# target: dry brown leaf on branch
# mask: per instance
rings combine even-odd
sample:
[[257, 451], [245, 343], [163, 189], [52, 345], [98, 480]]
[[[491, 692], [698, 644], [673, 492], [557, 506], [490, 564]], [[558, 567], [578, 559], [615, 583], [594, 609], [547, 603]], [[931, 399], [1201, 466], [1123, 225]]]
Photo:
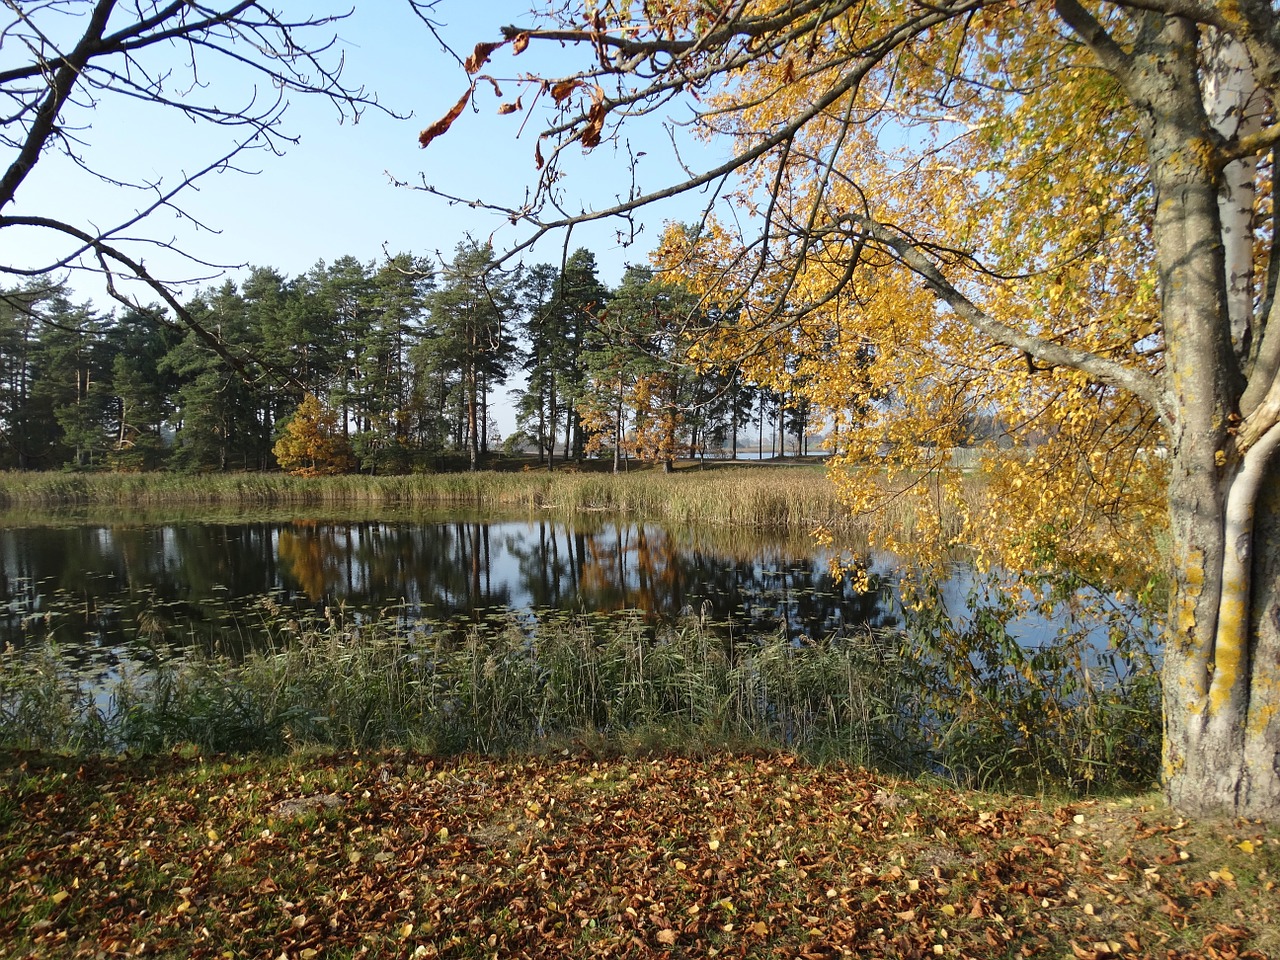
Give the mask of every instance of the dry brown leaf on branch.
[[468, 89], [446, 115], [422, 131], [419, 136], [420, 147], [426, 148], [435, 138], [447, 132], [467, 104], [472, 94], [472, 87]]
[[584, 149], [591, 149], [599, 145], [601, 141], [604, 122], [608, 109], [604, 101], [604, 92], [598, 85], [593, 92], [593, 102], [587, 114], [586, 122], [580, 135], [580, 139]]
[[518, 97], [516, 101], [511, 103], [504, 103], [499, 105], [498, 112], [501, 115], [508, 115], [522, 110], [522, 99]]
[[528, 32], [521, 32], [514, 37], [513, 42], [513, 55], [519, 55], [528, 47], [530, 40]]
[[551, 94], [556, 104], [560, 104], [582, 85], [581, 81], [575, 80], [565, 80], [552, 84], [550, 90]]
[[485, 42], [477, 43], [472, 53], [465, 61], [464, 68], [470, 74], [476, 74], [488, 60], [493, 51], [502, 46], [506, 41], [498, 42]]

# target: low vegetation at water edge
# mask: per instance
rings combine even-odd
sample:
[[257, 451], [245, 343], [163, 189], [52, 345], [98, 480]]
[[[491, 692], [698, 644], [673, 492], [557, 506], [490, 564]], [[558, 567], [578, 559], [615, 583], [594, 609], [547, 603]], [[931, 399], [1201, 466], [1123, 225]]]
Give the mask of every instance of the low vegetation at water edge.
[[[260, 613], [269, 644], [246, 653], [156, 650], [154, 664], [104, 686], [87, 683], [49, 645], [0, 655], [0, 747], [155, 753], [188, 743], [212, 751], [281, 751], [311, 744], [350, 749], [410, 747], [436, 753], [538, 751], [566, 743], [625, 751], [680, 747], [785, 749], [815, 759], [835, 758], [909, 774], [944, 774], [960, 783], [1087, 792], [1145, 787], [1154, 782], [1159, 746], [1158, 686], [1151, 670], [1136, 671], [1114, 651], [1083, 664], [1088, 649], [1066, 643], [1052, 650], [1022, 650], [992, 625], [941, 640], [942, 646], [973, 651], [960, 675], [939, 662], [939, 640], [921, 634], [863, 633], [817, 642], [794, 643], [781, 636], [735, 637], [695, 617], [655, 629], [638, 614], [491, 618], [468, 626], [405, 620], [393, 608], [378, 618], [350, 618], [334, 610], [310, 615], [280, 608], [268, 596]], [[1000, 645], [1000, 657], [982, 669], [980, 643]]]
[[532, 510], [562, 516], [583, 512], [608, 511], [667, 523], [813, 528], [818, 525], [842, 526], [850, 520], [820, 464], [780, 467], [725, 467], [708, 470], [688, 469], [669, 475], [651, 471], [615, 475], [602, 473], [489, 471], [378, 477], [350, 476], [300, 478], [276, 473], [200, 475], [166, 474], [0, 473], [0, 508], [102, 505], [141, 507], [164, 505], [241, 505], [253, 507], [368, 504], [475, 507]]

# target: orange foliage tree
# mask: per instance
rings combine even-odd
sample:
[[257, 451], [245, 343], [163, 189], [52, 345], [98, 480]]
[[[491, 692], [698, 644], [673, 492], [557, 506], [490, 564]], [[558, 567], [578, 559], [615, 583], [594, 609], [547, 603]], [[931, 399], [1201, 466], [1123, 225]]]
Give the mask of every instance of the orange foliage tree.
[[354, 469], [355, 461], [349, 441], [337, 428], [337, 412], [325, 408], [313, 394], [308, 393], [285, 425], [283, 434], [274, 446], [273, 451], [281, 468], [287, 472], [299, 476], [317, 476], [347, 473]]

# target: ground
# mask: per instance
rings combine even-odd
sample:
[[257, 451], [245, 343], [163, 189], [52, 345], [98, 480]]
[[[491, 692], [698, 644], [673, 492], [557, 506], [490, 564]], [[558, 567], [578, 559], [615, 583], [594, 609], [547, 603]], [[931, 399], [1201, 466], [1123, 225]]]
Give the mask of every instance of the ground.
[[157, 758], [78, 759], [24, 753], [0, 755], [0, 956], [41, 958], [127, 956], [271, 958], [567, 956], [1247, 958], [1280, 957], [1280, 830], [1249, 823], [1188, 823], [1151, 796], [1065, 800], [959, 791], [947, 785], [906, 782], [844, 766], [810, 766], [786, 754], [604, 757], [582, 752], [539, 757], [447, 759], [404, 753], [205, 758], [188, 751]]

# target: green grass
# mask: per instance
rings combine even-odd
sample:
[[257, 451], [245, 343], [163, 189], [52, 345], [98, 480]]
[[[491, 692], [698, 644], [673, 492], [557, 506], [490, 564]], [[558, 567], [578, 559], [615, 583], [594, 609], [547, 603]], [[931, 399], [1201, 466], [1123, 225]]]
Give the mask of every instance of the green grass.
[[1110, 683], [1096, 665], [1090, 673], [1069, 656], [1037, 657], [1017, 664], [1017, 682], [1001, 667], [959, 684], [920, 637], [886, 632], [795, 644], [778, 635], [734, 638], [696, 618], [654, 628], [639, 615], [544, 615], [534, 622], [496, 614], [468, 626], [410, 621], [391, 608], [378, 617], [347, 617], [338, 609], [300, 617], [265, 597], [257, 608], [267, 645], [241, 656], [183, 650], [142, 673], [126, 674], [95, 699], [50, 646], [0, 654], [0, 745], [26, 749], [119, 750], [151, 754], [185, 744], [212, 751], [280, 751], [312, 745], [351, 749], [405, 746], [437, 753], [533, 751], [586, 744], [599, 751], [751, 748], [786, 749], [811, 759], [839, 759], [903, 773], [938, 773], [965, 784], [1096, 792], [1153, 783], [1159, 753], [1158, 690], [1153, 674], [1140, 682]]

